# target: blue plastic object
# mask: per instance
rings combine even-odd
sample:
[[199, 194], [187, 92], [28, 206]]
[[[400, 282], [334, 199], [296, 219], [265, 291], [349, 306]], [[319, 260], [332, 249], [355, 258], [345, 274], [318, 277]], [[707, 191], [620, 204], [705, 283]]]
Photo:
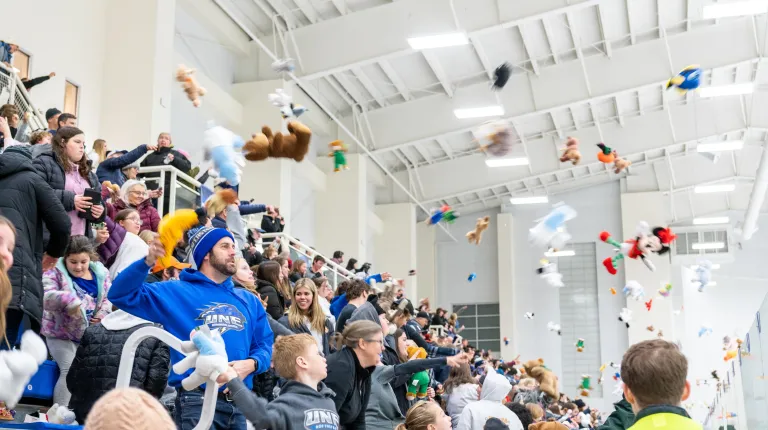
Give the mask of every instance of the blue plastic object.
[[39, 368], [37, 373], [33, 376], [24, 391], [23, 397], [27, 397], [45, 400], [52, 400], [53, 396], [54, 387], [59, 377], [60, 372], [58, 366], [54, 361], [46, 360]]
[[471, 282], [475, 280], [477, 276], [475, 272], [471, 273], [470, 274], [468, 277], [468, 281]]

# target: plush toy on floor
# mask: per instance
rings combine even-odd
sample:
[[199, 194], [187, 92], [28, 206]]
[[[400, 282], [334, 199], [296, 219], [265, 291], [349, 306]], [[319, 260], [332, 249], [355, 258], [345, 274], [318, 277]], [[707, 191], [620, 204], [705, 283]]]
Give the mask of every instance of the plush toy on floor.
[[75, 413], [64, 406], [57, 404], [53, 404], [46, 414], [47, 421], [48, 423], [64, 425], [78, 425], [76, 420]]
[[213, 169], [208, 171], [213, 178], [219, 178], [232, 186], [238, 186], [242, 175], [242, 169], [245, 165], [245, 160], [242, 154], [242, 149], [245, 143], [242, 138], [226, 128], [219, 126], [214, 126], [204, 132], [204, 159], [213, 163]]
[[557, 376], [550, 370], [545, 367], [543, 359], [539, 358], [538, 360], [530, 360], [524, 363], [523, 366], [526, 374], [534, 378], [539, 384], [540, 390], [548, 395], [552, 399], [556, 401], [559, 397], [559, 393]]
[[16, 406], [32, 376], [36, 374], [40, 365], [48, 358], [48, 352], [45, 343], [40, 337], [31, 330], [27, 330], [22, 336], [20, 349], [8, 351], [0, 351], [0, 401], [5, 402], [7, 408], [12, 409]]
[[632, 164], [629, 160], [616, 156], [615, 160], [614, 161], [614, 172], [615, 174], [619, 174], [626, 169]]
[[666, 88], [676, 87], [679, 93], [684, 94], [689, 91], [698, 89], [700, 85], [700, 81], [702, 74], [701, 68], [697, 65], [692, 65], [685, 68], [667, 82]]
[[269, 158], [288, 158], [293, 159], [297, 162], [301, 162], [308, 152], [312, 133], [308, 127], [297, 121], [290, 121], [287, 125], [288, 134], [284, 135], [280, 132], [273, 134], [271, 128], [267, 126], [262, 127], [262, 133], [253, 135], [251, 140], [247, 141], [243, 147], [243, 151], [246, 159], [250, 161], [260, 161]]
[[490, 216], [485, 216], [485, 217], [477, 219], [475, 229], [469, 232], [465, 235], [469, 243], [473, 243], [479, 245], [481, 241], [482, 237], [482, 233], [488, 228], [490, 220]]
[[[427, 398], [427, 391], [429, 387], [429, 374], [425, 371], [421, 371], [412, 375], [409, 381], [406, 397], [409, 401], [411, 401], [417, 398], [423, 400]], [[409, 360], [420, 359], [425, 359], [427, 356], [426, 351], [422, 348], [417, 347], [412, 345], [407, 347], [407, 352]]]
[[598, 160], [606, 164], [610, 164], [615, 162], [616, 156], [616, 152], [612, 148], [608, 147], [603, 143], [597, 144], [601, 151], [597, 155]]
[[669, 228], [655, 227], [651, 230], [646, 222], [639, 222], [637, 229], [636, 237], [628, 240], [622, 243], [617, 241], [611, 237], [610, 233], [604, 231], [600, 233], [600, 240], [614, 246], [617, 250], [617, 254], [613, 258], [609, 257], [604, 260], [603, 264], [608, 272], [614, 275], [617, 273], [616, 266], [618, 261], [627, 257], [633, 259], [640, 259], [651, 271], [655, 271], [655, 266], [647, 257], [647, 253], [655, 253], [659, 255], [666, 254], [670, 249], [669, 245], [678, 237]]
[[698, 284], [698, 291], [703, 292], [705, 287], [711, 283], [711, 278], [712, 262], [708, 260], [700, 260], [695, 270], [696, 277], [692, 279], [693, 283]]
[[560, 158], [560, 162], [566, 162], [571, 161], [573, 165], [577, 165], [580, 161], [581, 157], [581, 154], [578, 148], [579, 144], [579, 140], [573, 137], [568, 137], [566, 141], [566, 146], [561, 157]]
[[200, 86], [194, 77], [195, 69], [187, 68], [185, 65], [181, 64], [177, 67], [176, 76], [177, 81], [182, 83], [182, 87], [188, 98], [192, 103], [194, 107], [198, 107], [202, 104], [200, 98], [206, 94], [206, 89]]
[[334, 158], [334, 172], [339, 172], [343, 168], [346, 170], [350, 169], [347, 164], [345, 153], [348, 151], [342, 140], [335, 140], [329, 143], [329, 147], [331, 151], [329, 152], [328, 156]]
[[211, 330], [206, 324], [192, 331], [190, 335], [191, 340], [182, 342], [182, 350], [187, 356], [173, 366], [173, 371], [182, 376], [190, 369], [194, 368], [194, 372], [182, 380], [182, 387], [188, 391], [193, 390], [205, 383], [214, 383], [220, 374], [226, 372], [228, 367], [228, 357], [223, 338], [218, 330]]

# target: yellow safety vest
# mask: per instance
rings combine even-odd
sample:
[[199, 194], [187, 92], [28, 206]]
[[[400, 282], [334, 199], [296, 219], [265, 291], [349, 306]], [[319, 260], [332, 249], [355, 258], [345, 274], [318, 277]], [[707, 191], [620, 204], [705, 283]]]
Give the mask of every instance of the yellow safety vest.
[[702, 430], [702, 425], [694, 421], [690, 418], [680, 415], [672, 413], [663, 412], [646, 416], [638, 421], [631, 427], [627, 430], [657, 430], [661, 429], [668, 430]]

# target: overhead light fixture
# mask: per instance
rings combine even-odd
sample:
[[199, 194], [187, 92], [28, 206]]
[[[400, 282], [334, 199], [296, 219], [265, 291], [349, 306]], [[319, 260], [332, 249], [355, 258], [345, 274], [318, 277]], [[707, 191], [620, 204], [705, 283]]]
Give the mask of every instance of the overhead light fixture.
[[729, 217], [725, 216], [721, 217], [711, 217], [693, 218], [693, 225], [699, 225], [722, 224], [726, 224], [730, 222]]
[[697, 145], [697, 152], [711, 152], [732, 151], [742, 149], [745, 142], [737, 140], [738, 141], [731, 141], [708, 143], [701, 143]]
[[573, 250], [564, 250], [562, 251], [545, 252], [545, 256], [549, 258], [560, 257], [566, 257], [575, 256], [575, 251]]
[[705, 243], [696, 243], [692, 244], [692, 249], [697, 250], [713, 250], [725, 248], [725, 243], [723, 242], [707, 242]]
[[459, 119], [480, 118], [485, 117], [500, 116], [504, 115], [504, 110], [503, 106], [497, 105], [483, 107], [456, 109], [454, 111], [454, 115]]
[[734, 191], [736, 186], [735, 184], [721, 184], [717, 185], [708, 185], [694, 186], [694, 193], [708, 193], [727, 192]]
[[548, 203], [548, 196], [533, 196], [531, 197], [515, 197], [510, 199], [511, 204], [515, 205], [530, 204], [535, 204]]
[[426, 36], [414, 37], [407, 38], [407, 40], [412, 49], [419, 50], [454, 46], [467, 45], [469, 41], [467, 34], [463, 32], [457, 32], [455, 33], [449, 33]]
[[754, 92], [754, 83], [746, 83], [744, 84], [735, 84], [719, 86], [714, 86], [701, 88], [699, 93], [702, 98], [704, 98], [749, 94]]
[[[711, 265], [710, 270], [717, 270], [721, 268], [721, 265], [716, 263]], [[691, 265], [691, 270], [697, 270], [699, 267], [699, 265], [693, 265], [692, 267]]]
[[745, 1], [726, 3], [721, 3], [708, 5], [703, 8], [703, 19], [713, 19], [740, 16], [755, 15], [768, 12], [768, 1], [764, 0], [752, 0], [750, 1]]
[[515, 158], [488, 158], [484, 161], [488, 167], [501, 167], [520, 166], [524, 166], [529, 164], [529, 159], [526, 157], [519, 157]]

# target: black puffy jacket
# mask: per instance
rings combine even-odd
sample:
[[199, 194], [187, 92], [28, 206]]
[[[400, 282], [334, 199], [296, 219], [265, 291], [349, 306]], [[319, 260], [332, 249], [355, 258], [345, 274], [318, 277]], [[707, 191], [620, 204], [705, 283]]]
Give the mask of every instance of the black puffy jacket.
[[371, 391], [371, 374], [376, 366], [363, 368], [353, 350], [345, 346], [337, 352], [331, 355], [327, 360], [327, 376], [324, 382], [335, 393], [334, 402], [340, 418], [340, 427], [346, 430], [365, 429], [365, 414]]
[[[123, 346], [130, 335], [140, 328], [154, 325], [122, 311], [117, 311], [104, 318], [103, 322], [87, 328], [76, 351], [76, 355], [67, 376], [67, 386], [72, 395], [69, 405], [76, 414], [78, 421], [83, 422], [94, 403], [103, 395], [115, 387]], [[168, 346], [156, 338], [148, 338], [139, 344], [136, 354], [131, 376], [130, 386], [140, 388], [159, 399], [166, 387], [170, 369], [170, 352]], [[117, 320], [122, 321], [115, 324], [115, 330], [111, 330], [104, 326], [105, 321], [109, 327], [114, 327], [110, 323]]]
[[[181, 153], [171, 147], [160, 147], [155, 151], [148, 154], [140, 164], [141, 167], [173, 166], [180, 171], [186, 174], [191, 170], [191, 162]], [[147, 188], [153, 190], [161, 186], [157, 181], [147, 181]], [[159, 178], [161, 173], [147, 173], [141, 174], [142, 178]], [[166, 174], [165, 184], [161, 185], [168, 191], [170, 184], [170, 175]], [[164, 163], [170, 153], [175, 158], [169, 163]]]
[[[34, 160], [34, 166], [38, 173], [53, 189], [57, 197], [63, 206], [65, 211], [69, 212], [75, 210], [75, 193], [65, 190], [66, 179], [66, 175], [62, 166], [57, 162], [58, 157], [53, 150], [50, 144], [45, 144], [41, 147], [39, 155]], [[101, 194], [101, 186], [95, 173], [88, 171], [88, 180], [90, 188]], [[85, 234], [88, 238], [93, 236], [91, 229], [91, 222], [87, 220], [85, 228]], [[101, 217], [97, 222], [101, 222], [107, 215], [106, 207]]]
[[257, 282], [257, 292], [261, 295], [262, 299], [266, 299], [267, 305], [266, 311], [273, 319], [278, 320], [285, 314], [285, 298], [277, 290], [273, 284], [267, 281], [259, 279]]
[[[16, 245], [13, 252], [14, 262], [8, 273], [13, 289], [9, 308], [24, 312], [40, 324], [43, 310], [42, 259], [44, 252], [53, 257], [62, 257], [69, 240], [71, 225], [70, 219], [50, 186], [36, 172], [29, 150], [24, 147], [12, 147], [5, 151], [0, 158], [0, 214], [8, 218], [16, 228]], [[43, 222], [50, 230], [50, 239], [45, 249], [44, 247]]]

